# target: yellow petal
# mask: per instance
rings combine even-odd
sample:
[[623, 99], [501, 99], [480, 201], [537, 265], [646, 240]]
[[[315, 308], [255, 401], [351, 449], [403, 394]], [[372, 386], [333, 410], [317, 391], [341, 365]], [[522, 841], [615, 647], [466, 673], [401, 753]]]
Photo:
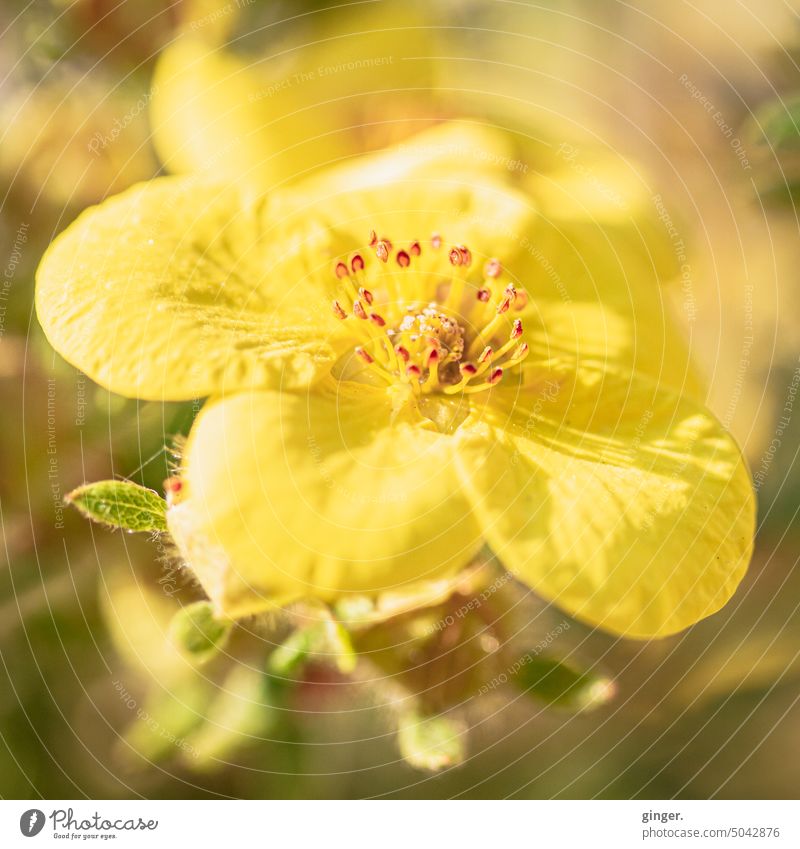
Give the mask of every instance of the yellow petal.
[[[49, 248], [37, 272], [37, 314], [49, 340], [59, 353], [101, 385], [120, 394], [154, 400], [180, 400], [238, 388], [278, 386], [289, 389], [309, 384], [328, 368], [334, 356], [331, 334], [339, 331], [328, 309], [321, 309], [315, 292], [302, 281], [306, 231], [300, 236], [291, 232], [291, 224], [273, 223], [260, 206], [247, 206], [237, 190], [207, 185], [190, 178], [163, 178], [134, 188], [83, 213]], [[291, 275], [282, 273], [292, 265]]]
[[715, 612], [730, 598], [743, 575], [751, 555], [754, 526], [754, 499], [750, 478], [737, 446], [706, 409], [661, 389], [645, 379], [562, 364], [528, 366], [524, 386], [493, 391], [489, 401], [460, 432], [458, 455], [462, 477], [491, 547], [513, 572], [538, 592], [578, 618], [624, 636], [644, 638], [672, 634]]
[[309, 21], [293, 18], [291, 29], [272, 25], [264, 34], [271, 41], [268, 57], [241, 57], [206, 38], [205, 27], [187, 31], [161, 52], [155, 70], [151, 120], [156, 149], [168, 169], [177, 173], [200, 172], [262, 190], [282, 184], [349, 155], [387, 142], [399, 129], [406, 136], [412, 128], [411, 118], [427, 111], [418, 91], [431, 86], [433, 31], [423, 28], [422, 3], [406, 3], [397, 12], [359, 7], [351, 15], [338, 9], [316, 12]]
[[255, 70], [232, 54], [197, 38], [185, 34], [160, 54], [153, 80], [154, 93], [150, 113], [155, 147], [166, 168], [175, 173], [199, 172], [211, 178], [266, 189], [312, 166], [320, 165], [346, 153], [348, 149], [343, 136], [332, 137], [323, 133], [281, 96], [281, 79], [269, 84], [261, 80]]
[[643, 304], [635, 305], [627, 312], [599, 302], [583, 301], [563, 301], [534, 297], [520, 315], [525, 329], [525, 341], [529, 344], [532, 357], [543, 359], [562, 358], [575, 359], [586, 365], [593, 364], [626, 372], [637, 372], [648, 377], [664, 388], [695, 399], [703, 398], [706, 390], [690, 362], [688, 349], [681, 333], [665, 311]]
[[[542, 173], [532, 171], [524, 179], [524, 185], [542, 211], [542, 227], [535, 235], [535, 245], [545, 256], [561, 254], [565, 285], [569, 287], [573, 297], [579, 297], [583, 288], [593, 297], [599, 292], [606, 303], [627, 302], [631, 287], [652, 287], [656, 281], [669, 279], [678, 275], [680, 266], [678, 233], [671, 234], [669, 224], [662, 213], [669, 213], [657, 202], [661, 199], [651, 190], [643, 173], [619, 155], [563, 144], [557, 151], [557, 166]], [[547, 276], [546, 268], [541, 268], [542, 280]], [[628, 279], [628, 285], [618, 285]]]
[[386, 393], [361, 386], [349, 395], [342, 386], [337, 396], [267, 393], [242, 394], [207, 405], [193, 427], [184, 458], [184, 498], [168, 511], [168, 523], [174, 539], [209, 596], [230, 616], [244, 616], [304, 595], [331, 600], [351, 592], [372, 595], [411, 588], [419, 582], [442, 578], [468, 563], [481, 544], [480, 531], [459, 488], [453, 462], [452, 439], [408, 421], [390, 423], [391, 409]]
[[[689, 345], [674, 313], [674, 295], [662, 286], [662, 282], [687, 273], [687, 248], [661, 199], [648, 187], [644, 174], [622, 157], [588, 148], [565, 144], [554, 146], [554, 156], [540, 170], [530, 170], [521, 181], [540, 212], [533, 230], [521, 241], [522, 250], [514, 262], [521, 281], [540, 302], [552, 302], [563, 317], [572, 312], [576, 325], [582, 324], [586, 304], [597, 304], [608, 321], [623, 327], [615, 346], [620, 350], [615, 364], [644, 373], [664, 386], [703, 401], [706, 390], [691, 365]], [[693, 316], [692, 281], [685, 279], [682, 306], [690, 320]]]

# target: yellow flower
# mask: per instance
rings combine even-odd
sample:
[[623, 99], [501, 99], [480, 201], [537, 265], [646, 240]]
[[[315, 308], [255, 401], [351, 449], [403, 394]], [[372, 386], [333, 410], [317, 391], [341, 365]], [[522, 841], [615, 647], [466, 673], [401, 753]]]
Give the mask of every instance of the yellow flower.
[[[461, 569], [485, 542], [519, 579], [581, 620], [629, 637], [671, 634], [718, 610], [733, 594], [750, 558], [754, 520], [753, 491], [740, 451], [707, 409], [687, 393], [685, 347], [666, 322], [660, 295], [650, 283], [651, 253], [628, 257], [627, 269], [608, 262], [591, 241], [583, 243], [594, 267], [571, 276], [572, 260], [559, 262], [565, 239], [592, 231], [591, 221], [633, 229], [621, 210], [607, 211], [591, 185], [538, 187], [509, 170], [506, 138], [478, 126], [444, 124], [393, 150], [367, 156], [269, 196], [192, 177], [166, 178], [141, 185], [86, 212], [49, 248], [37, 276], [37, 313], [50, 341], [68, 360], [113, 392], [161, 401], [211, 396], [191, 430], [168, 513], [170, 533], [210, 597], [227, 615], [244, 616], [307, 595], [331, 601], [350, 593], [375, 594], [441, 580]], [[582, 229], [576, 210], [595, 204]], [[635, 219], [639, 208], [630, 200], [628, 218]]]

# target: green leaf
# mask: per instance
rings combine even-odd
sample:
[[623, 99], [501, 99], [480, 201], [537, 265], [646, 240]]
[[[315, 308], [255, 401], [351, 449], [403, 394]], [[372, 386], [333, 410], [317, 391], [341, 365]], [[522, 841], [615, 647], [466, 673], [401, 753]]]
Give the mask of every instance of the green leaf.
[[518, 687], [533, 697], [548, 704], [573, 710], [584, 710], [597, 707], [607, 702], [614, 694], [614, 684], [607, 678], [587, 671], [579, 670], [573, 666], [551, 657], [529, 654], [521, 658], [519, 668], [510, 679]]
[[74, 490], [66, 496], [66, 501], [72, 504], [83, 514], [94, 521], [113, 527], [122, 528], [129, 531], [151, 531], [162, 532], [167, 530], [166, 519], [166, 501], [154, 491], [127, 481], [108, 480], [84, 485]]
[[217, 618], [212, 603], [206, 601], [201, 601], [183, 607], [173, 618], [170, 624], [170, 639], [180, 650], [199, 663], [204, 663], [219, 653], [226, 643], [232, 628], [230, 620]]
[[398, 729], [398, 743], [403, 759], [414, 768], [433, 772], [462, 763], [465, 756], [465, 745], [466, 729], [463, 724], [444, 716], [423, 717], [415, 711], [409, 711], [401, 717]]

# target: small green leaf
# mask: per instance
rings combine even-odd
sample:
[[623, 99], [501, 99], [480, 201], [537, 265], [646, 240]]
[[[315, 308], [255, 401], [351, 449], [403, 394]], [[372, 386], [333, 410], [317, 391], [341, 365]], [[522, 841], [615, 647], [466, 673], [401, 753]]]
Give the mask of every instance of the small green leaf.
[[72, 504], [85, 516], [97, 522], [131, 531], [166, 531], [166, 501], [154, 491], [127, 481], [108, 480], [84, 485], [74, 490], [66, 496], [66, 501]]
[[205, 600], [188, 605], [180, 610], [173, 618], [170, 624], [170, 639], [180, 650], [197, 662], [203, 663], [216, 656], [226, 643], [232, 628], [232, 623], [228, 620], [218, 618], [211, 603]]
[[614, 685], [608, 678], [584, 671], [551, 657], [529, 654], [522, 658], [518, 669], [511, 679], [515, 685], [533, 697], [552, 705], [573, 710], [584, 710], [597, 707], [605, 703], [614, 695]]
[[465, 744], [466, 729], [463, 724], [444, 716], [423, 717], [415, 711], [409, 711], [402, 716], [398, 728], [398, 743], [403, 759], [414, 768], [433, 772], [462, 763], [465, 756]]

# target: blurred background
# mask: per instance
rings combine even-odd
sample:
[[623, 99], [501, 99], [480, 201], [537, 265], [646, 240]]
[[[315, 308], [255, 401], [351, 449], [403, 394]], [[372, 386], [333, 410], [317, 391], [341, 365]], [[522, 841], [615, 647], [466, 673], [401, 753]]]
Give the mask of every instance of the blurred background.
[[[0, 387], [0, 660], [0, 793], [3, 797], [96, 798], [297, 797], [748, 798], [797, 796], [800, 761], [788, 755], [800, 743], [800, 576], [795, 568], [800, 550], [800, 412], [793, 409], [800, 378], [798, 193], [800, 186], [800, 32], [797, 3], [786, 0], [676, 0], [667, 4], [586, 0], [320, 3], [225, 0], [4, 0], [0, 13]], [[674, 638], [646, 643], [623, 641], [568, 621], [510, 582], [498, 582], [489, 607], [523, 650], [556, 629], [559, 655], [575, 673], [577, 700], [522, 686], [485, 686], [499, 671], [471, 659], [469, 644], [495, 638], [466, 615], [458, 639], [467, 676], [447, 653], [424, 656], [432, 625], [458, 613], [460, 601], [444, 602], [430, 614], [427, 630], [401, 619], [362, 639], [374, 663], [353, 672], [311, 659], [289, 693], [264, 687], [263, 652], [285, 636], [258, 624], [235, 634], [223, 658], [200, 668], [164, 649], [165, 630], [175, 610], [201, 597], [162, 543], [93, 526], [63, 504], [66, 493], [85, 481], [121, 476], [158, 489], [169, 472], [169, 445], [188, 429], [198, 405], [131, 402], [105, 393], [55, 355], [41, 335], [33, 310], [33, 274], [47, 243], [88, 205], [161, 172], [191, 170], [192, 161], [171, 161], [153, 140], [152, 123], [170, 119], [152, 108], [159, 70], [198, 40], [221, 48], [257, 73], [275, 119], [302, 107], [318, 118], [330, 156], [374, 148], [405, 137], [425, 123], [457, 115], [569, 144], [590, 145], [634, 160], [646, 176], [651, 201], [680, 258], [678, 275], [666, 288], [708, 388], [707, 402], [744, 447], [759, 493], [759, 523], [755, 560], [738, 594], [721, 613]], [[396, 737], [397, 689], [424, 694], [421, 708], [451, 717], [450, 729], [470, 730], [458, 765], [436, 771], [415, 768], [415, 741]], [[287, 117], [281, 144], [295, 131]]]

